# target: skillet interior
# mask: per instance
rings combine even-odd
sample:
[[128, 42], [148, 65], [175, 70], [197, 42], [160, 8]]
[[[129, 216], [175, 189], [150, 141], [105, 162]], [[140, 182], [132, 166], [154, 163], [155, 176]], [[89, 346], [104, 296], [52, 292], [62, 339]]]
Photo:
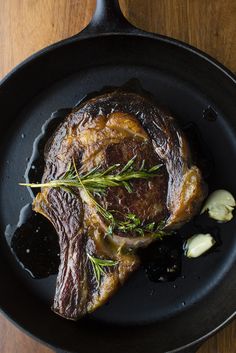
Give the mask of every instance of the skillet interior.
[[[73, 351], [90, 352], [96, 343], [96, 352], [117, 352], [121, 350], [140, 352], [167, 351], [186, 344], [206, 334], [227, 319], [236, 310], [236, 304], [232, 296], [236, 283], [233, 273], [236, 255], [235, 219], [231, 222], [220, 227], [223, 244], [218, 251], [208, 256], [193, 261], [183, 260], [183, 276], [174, 283], [155, 284], [148, 281], [141, 271], [137, 272], [112, 300], [110, 304], [100, 309], [87, 319], [74, 323], [61, 319], [51, 312], [50, 306], [54, 291], [55, 277], [34, 281], [19, 265], [11, 254], [5, 241], [4, 232], [6, 224], [17, 224], [19, 212], [23, 205], [32, 201], [27, 190], [16, 185], [22, 180], [27, 163], [25, 159], [31, 155], [33, 141], [40, 131], [42, 125], [52, 112], [59, 108], [70, 107], [87, 94], [101, 89], [105, 86], [119, 86], [132, 78], [138, 78], [143, 88], [154, 95], [158, 103], [168, 106], [171, 111], [183, 124], [190, 121], [196, 123], [214, 159], [215, 167], [210, 185], [211, 189], [226, 188], [236, 195], [236, 171], [233, 166], [236, 159], [236, 132], [235, 123], [236, 109], [233, 105], [235, 98], [235, 82], [222, 71], [203, 58], [164, 39], [157, 41], [151, 37], [120, 35], [91, 38], [79, 41], [75, 38], [66, 42], [64, 47], [57, 46], [23, 66], [2, 84], [0, 91], [2, 133], [1, 146], [0, 224], [1, 228], [0, 249], [0, 277], [4, 287], [0, 294], [0, 303], [3, 310], [20, 325], [36, 336], [52, 345]], [[210, 105], [218, 114], [216, 122], [210, 122], [203, 119], [203, 112]]]

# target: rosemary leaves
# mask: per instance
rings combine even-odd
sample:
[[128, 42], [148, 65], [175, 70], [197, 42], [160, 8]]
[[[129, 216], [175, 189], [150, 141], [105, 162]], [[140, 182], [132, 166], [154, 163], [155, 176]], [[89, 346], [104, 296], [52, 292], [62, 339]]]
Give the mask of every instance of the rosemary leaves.
[[124, 215], [124, 220], [122, 221], [118, 220], [113, 217], [113, 222], [110, 223], [107, 229], [107, 235], [112, 235], [114, 231], [118, 230], [116, 231], [123, 233], [137, 233], [137, 235], [142, 236], [148, 235], [154, 238], [159, 238], [161, 239], [167, 233], [162, 230], [164, 226], [163, 222], [157, 223], [153, 222], [145, 224], [145, 222], [142, 222], [136, 215], [132, 213], [129, 213]]
[[90, 170], [88, 173], [79, 175], [76, 169], [74, 159], [72, 164], [70, 163], [66, 172], [60, 179], [54, 180], [44, 183], [34, 183], [30, 184], [24, 183], [20, 183], [20, 185], [27, 186], [33, 188], [45, 187], [54, 188], [64, 188], [68, 189], [73, 188], [81, 188], [81, 181], [84, 186], [88, 190], [93, 193], [104, 193], [105, 189], [109, 187], [121, 186], [125, 187], [128, 192], [132, 192], [132, 187], [129, 181], [136, 179], [149, 179], [158, 175], [158, 170], [161, 168], [162, 164], [159, 164], [147, 169], [145, 167], [145, 162], [144, 160], [139, 170], [134, 170], [133, 166], [136, 156], [129, 160], [125, 166], [119, 171], [116, 170], [120, 167], [120, 164], [115, 164], [104, 171], [102, 171], [100, 167], [96, 167]]
[[118, 261], [103, 259], [96, 258], [88, 253], [87, 252], [87, 256], [91, 263], [94, 274], [95, 277], [97, 282], [97, 286], [99, 287], [101, 280], [101, 276], [105, 274], [104, 268], [106, 267], [110, 267], [115, 266], [118, 264]]
[[134, 163], [137, 156], [133, 156], [120, 171], [117, 171], [121, 164], [115, 164], [104, 171], [102, 171], [100, 167], [95, 167], [85, 174], [79, 174], [74, 160], [70, 163], [66, 172], [60, 179], [50, 181], [46, 183], [36, 184], [26, 184], [22, 183], [19, 185], [27, 186], [34, 188], [38, 187], [61, 188], [69, 192], [73, 192], [73, 188], [82, 188], [98, 212], [107, 221], [107, 230], [106, 235], [111, 235], [116, 231], [124, 233], [128, 233], [133, 232], [140, 236], [148, 234], [155, 238], [160, 238], [165, 234], [160, 225], [153, 222], [146, 224], [139, 219], [135, 214], [131, 213], [123, 215], [124, 220], [121, 221], [115, 218], [113, 212], [110, 211], [104, 208], [95, 200], [94, 195], [102, 195], [108, 187], [123, 186], [130, 194], [132, 190], [131, 180], [138, 179], [149, 179], [158, 175], [158, 172], [162, 165], [161, 163], [150, 168], [145, 168], [145, 161], [143, 161], [139, 170], [134, 170]]

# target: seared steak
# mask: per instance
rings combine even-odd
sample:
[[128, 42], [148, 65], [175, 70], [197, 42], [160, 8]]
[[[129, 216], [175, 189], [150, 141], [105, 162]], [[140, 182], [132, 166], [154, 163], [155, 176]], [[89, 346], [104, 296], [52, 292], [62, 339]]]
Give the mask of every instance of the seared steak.
[[[124, 214], [134, 213], [143, 222], [165, 222], [165, 229], [175, 229], [191, 219], [198, 211], [205, 194], [205, 189], [199, 169], [191, 163], [191, 156], [187, 142], [173, 117], [161, 110], [149, 100], [133, 93], [113, 92], [90, 100], [74, 110], [57, 129], [45, 148], [45, 168], [43, 182], [57, 179], [64, 175], [73, 157], [79, 173], [85, 173], [99, 165], [102, 170], [118, 162], [121, 168], [135, 155], [134, 169], [139, 169], [144, 161], [148, 168], [160, 163], [164, 164], [158, 175], [148, 180], [139, 179], [132, 182], [132, 194], [123, 187], [109, 187], [106, 194], [96, 200], [104, 207], [114, 212], [117, 219], [123, 220]], [[124, 233], [116, 231], [110, 236], [106, 235], [108, 225], [83, 189], [76, 190], [73, 194], [61, 189], [43, 188], [34, 201], [34, 210], [41, 213], [51, 221], [59, 236], [61, 262], [58, 275], [53, 310], [63, 317], [74, 320], [93, 311], [104, 303], [139, 265], [139, 259], [135, 252], [136, 247], [145, 247], [154, 240], [150, 233], [141, 235], [134, 232]], [[113, 260], [115, 265], [104, 268], [99, 287], [96, 280], [92, 263], [88, 259], [88, 254], [100, 259]]]

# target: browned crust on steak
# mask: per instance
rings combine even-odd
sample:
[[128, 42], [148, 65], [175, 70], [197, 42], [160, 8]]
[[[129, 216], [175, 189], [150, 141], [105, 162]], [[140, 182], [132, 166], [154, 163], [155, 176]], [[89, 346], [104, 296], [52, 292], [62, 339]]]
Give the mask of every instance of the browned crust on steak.
[[[107, 195], [99, 200], [103, 206], [117, 211], [117, 218], [122, 213], [134, 213], [144, 221], [166, 221], [166, 228], [175, 229], [191, 219], [198, 211], [206, 191], [199, 169], [191, 163], [191, 155], [186, 139], [171, 115], [158, 108], [154, 103], [143, 97], [132, 93], [114, 92], [87, 101], [67, 116], [65, 120], [57, 129], [45, 148], [45, 168], [43, 182], [61, 177], [65, 172], [70, 161], [74, 158], [81, 173], [99, 165], [104, 169], [118, 162], [123, 166], [131, 158], [136, 156], [135, 167], [139, 168], [143, 160], [150, 167], [161, 162], [163, 165], [158, 176], [150, 180], [138, 180], [133, 183], [133, 193], [129, 194], [125, 189], [120, 187], [107, 189]], [[61, 259], [53, 308], [56, 313], [69, 319], [75, 320], [102, 305], [117, 289], [139, 265], [139, 259], [134, 252], [134, 248], [146, 246], [154, 239], [149, 235], [139, 236], [132, 234], [115, 234], [111, 237], [105, 236], [107, 224], [87, 198], [83, 190], [78, 190], [77, 194], [73, 195], [59, 189], [42, 189], [34, 201], [34, 210], [41, 213], [51, 221], [58, 233], [61, 252]], [[118, 265], [106, 269], [98, 288], [94, 277], [91, 265], [88, 260], [87, 253], [100, 258], [118, 260]]]

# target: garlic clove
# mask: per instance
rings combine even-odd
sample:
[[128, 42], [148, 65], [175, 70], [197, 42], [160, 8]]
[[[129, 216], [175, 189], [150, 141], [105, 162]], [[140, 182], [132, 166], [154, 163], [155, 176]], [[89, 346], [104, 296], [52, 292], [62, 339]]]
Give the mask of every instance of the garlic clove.
[[233, 217], [233, 213], [231, 212], [235, 209], [233, 207], [229, 206], [219, 205], [219, 206], [212, 208], [211, 207], [208, 211], [208, 215], [209, 213], [210, 218], [214, 219], [220, 222], [226, 222], [230, 221]]
[[225, 222], [230, 221], [233, 217], [233, 213], [232, 213], [236, 204], [235, 200], [232, 194], [227, 191], [227, 190], [220, 189], [213, 192], [207, 199], [203, 208], [201, 212], [201, 214], [208, 210], [208, 216], [220, 222]]
[[215, 240], [210, 233], [205, 233], [207, 234], [196, 234], [189, 238], [186, 242], [184, 248], [185, 255], [189, 258], [196, 258], [200, 256], [210, 249], [216, 242]]

